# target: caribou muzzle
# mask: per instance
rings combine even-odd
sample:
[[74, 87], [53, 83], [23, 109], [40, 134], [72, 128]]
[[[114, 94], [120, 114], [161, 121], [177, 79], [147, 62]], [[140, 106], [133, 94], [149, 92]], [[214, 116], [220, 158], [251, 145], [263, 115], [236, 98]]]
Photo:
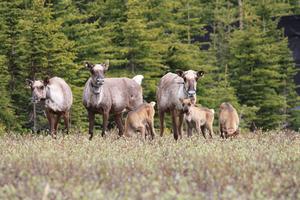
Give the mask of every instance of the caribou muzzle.
[[33, 102], [37, 102], [44, 101], [47, 99], [45, 98], [40, 98], [36, 96], [33, 96], [32, 99]]
[[182, 112], [186, 114], [189, 114], [189, 110], [188, 107], [184, 106]]
[[98, 86], [100, 86], [104, 84], [104, 79], [100, 78], [97, 78], [95, 84]]
[[194, 97], [196, 95], [196, 91], [194, 90], [189, 90], [188, 93], [188, 97]]

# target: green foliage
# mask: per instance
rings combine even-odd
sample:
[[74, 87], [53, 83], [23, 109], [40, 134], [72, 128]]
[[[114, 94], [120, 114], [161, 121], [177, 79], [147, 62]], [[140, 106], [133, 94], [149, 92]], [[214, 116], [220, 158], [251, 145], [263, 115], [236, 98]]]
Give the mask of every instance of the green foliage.
[[19, 20], [23, 17], [23, 13], [21, 11], [23, 7], [22, 1], [4, 1], [4, 0], [0, 2], [0, 20], [1, 24], [0, 35], [0, 50], [1, 60], [0, 64], [1, 92], [1, 114], [0, 121], [9, 129], [20, 129], [21, 124], [25, 121], [25, 118], [20, 116], [23, 110], [23, 106], [18, 99], [21, 99], [21, 92], [19, 91], [24, 89], [24, 84], [21, 89], [19, 86], [22, 75], [22, 67], [18, 64], [19, 56], [17, 51], [19, 50], [19, 46], [18, 42], [20, 37], [21, 31], [18, 26]]
[[290, 114], [290, 110], [297, 104], [297, 96], [293, 79], [296, 71], [292, 59], [287, 40], [282, 36], [282, 32], [277, 29], [277, 21], [272, 18], [277, 8], [278, 4], [270, 5], [262, 4], [258, 4], [251, 5], [250, 3], [249, 7], [253, 6], [250, 12], [257, 11], [251, 15], [256, 17], [256, 25], [251, 22], [246, 23], [246, 28], [241, 30], [234, 30], [229, 41], [230, 56], [229, 65], [231, 76], [231, 84], [236, 89], [239, 102], [248, 106], [254, 106], [258, 108], [256, 115], [253, 121], [257, 127], [272, 129], [276, 127], [281, 127], [285, 124], [289, 123], [287, 119]]
[[[148, 101], [155, 100], [156, 87], [160, 78], [168, 71], [191, 69], [205, 71], [205, 75], [198, 83], [198, 103], [216, 110], [222, 102], [229, 101], [236, 107], [241, 117], [241, 127], [250, 128], [253, 124], [264, 129], [290, 126], [297, 129], [299, 116], [290, 110], [299, 103], [293, 78], [296, 72], [286, 38], [282, 37], [282, 30], [277, 29], [278, 17], [299, 12], [299, 6], [296, 1], [258, 1], [242, 0], [242, 7], [234, 0], [205, 1], [201, 0], [177, 0], [173, 1], [161, 0], [112, 0], [108, 1], [102, 0], [17, 0], [13, 1], [3, 0], [0, 3], [0, 39], [1, 71], [0, 104], [8, 106], [0, 111], [2, 125], [12, 129], [30, 128], [31, 105], [29, 100], [30, 92], [25, 86], [25, 78], [34, 78], [39, 79], [45, 76], [61, 76], [71, 85], [74, 97], [71, 120], [74, 128], [87, 126], [86, 112], [81, 102], [83, 87], [90, 73], [82, 67], [85, 60], [97, 63], [110, 59], [110, 68], [106, 75], [108, 77], [132, 77], [137, 74], [143, 74], [145, 78], [143, 84], [144, 98]], [[202, 37], [206, 34], [205, 27], [212, 27], [211, 41], [203, 43]], [[18, 123], [10, 123], [15, 119]], [[243, 28], [239, 23], [243, 22]]]
[[13, 110], [9, 93], [7, 88], [9, 87], [9, 75], [6, 67], [5, 66], [5, 58], [4, 56], [0, 56], [0, 72], [1, 70], [0, 77], [1, 82], [0, 87], [0, 131], [2, 130], [3, 132], [3, 128], [1, 127], [5, 127], [9, 129], [13, 128], [15, 118]]
[[236, 88], [238, 97], [241, 103], [250, 106], [255, 106], [260, 108], [258, 112], [260, 118], [255, 121], [259, 127], [266, 125], [268, 125], [268, 128], [277, 127], [283, 119], [282, 113], [279, 113], [279, 109], [284, 106], [283, 98], [276, 91], [279, 86], [279, 65], [272, 60], [275, 56], [273, 50], [274, 50], [265, 35], [255, 28], [251, 28], [246, 31], [235, 31], [232, 36], [232, 40], [230, 42], [231, 58], [229, 67], [232, 72], [231, 79], [232, 85]]
[[72, 75], [76, 72], [72, 67], [74, 67], [73, 61], [75, 57], [73, 50], [73, 42], [69, 41], [65, 35], [61, 31], [61, 20], [53, 20], [53, 13], [51, 8], [43, 2], [45, 1], [35, 0], [25, 14], [25, 19], [21, 19], [19, 22], [19, 27], [23, 30], [20, 39], [20, 48], [25, 51], [20, 51], [21, 61], [22, 65], [26, 66], [25, 69], [28, 73], [29, 77], [34, 78], [40, 78], [46, 75], [51, 76], [59, 76], [72, 79]]
[[299, 128], [300, 130], [299, 126], [300, 128], [300, 111], [298, 110], [293, 110], [295, 111], [291, 111], [291, 118], [290, 116], [292, 128], [295, 130], [300, 131]]

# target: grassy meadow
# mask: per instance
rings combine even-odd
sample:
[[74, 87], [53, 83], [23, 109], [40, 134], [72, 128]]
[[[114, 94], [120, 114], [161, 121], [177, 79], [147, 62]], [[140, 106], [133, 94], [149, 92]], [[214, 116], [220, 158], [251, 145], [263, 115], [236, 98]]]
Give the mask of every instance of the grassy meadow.
[[184, 138], [176, 142], [170, 134], [163, 137], [156, 136], [155, 140], [144, 142], [138, 139], [125, 140], [124, 138], [117, 138], [115, 131], [103, 139], [98, 133], [92, 141], [88, 141], [88, 135], [80, 134], [73, 134], [53, 140], [50, 136], [43, 136], [6, 134], [0, 138], [0, 199], [300, 199], [300, 134], [274, 131], [266, 133], [250, 133], [241, 135], [236, 139], [223, 140], [216, 136], [212, 139], [205, 140], [196, 134], [191, 138]]

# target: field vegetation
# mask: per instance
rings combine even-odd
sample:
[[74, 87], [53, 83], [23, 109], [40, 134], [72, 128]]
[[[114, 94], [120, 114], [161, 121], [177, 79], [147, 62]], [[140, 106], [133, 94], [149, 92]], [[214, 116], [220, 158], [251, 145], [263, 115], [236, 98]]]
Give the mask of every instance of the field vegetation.
[[[63, 78], [72, 88], [74, 100], [71, 113], [72, 126], [78, 128], [88, 128], [87, 113], [82, 104], [83, 87], [90, 76], [89, 70], [84, 67], [84, 62], [102, 63], [109, 59], [110, 65], [105, 77], [132, 77], [141, 73], [145, 78], [142, 85], [144, 98], [147, 102], [156, 101], [156, 89], [160, 79], [167, 71], [174, 72], [178, 69], [183, 70], [191, 69], [205, 72], [204, 77], [197, 83], [197, 103], [217, 110], [222, 102], [230, 102], [242, 117], [240, 127], [249, 129], [254, 126], [264, 130], [288, 128], [298, 130], [300, 126], [300, 111], [293, 109], [299, 105], [299, 96], [296, 92], [297, 86], [293, 79], [299, 70], [295, 64], [293, 54], [289, 48], [297, 49], [298, 33], [296, 22], [290, 21], [287, 25], [291, 28], [284, 29], [280, 22], [285, 17], [300, 14], [300, 0], [201, 0], [125, 0], [0, 0], [0, 129], [19, 132], [28, 132], [34, 129], [33, 104], [31, 100], [31, 90], [26, 87], [26, 79], [42, 79], [55, 76]], [[47, 125], [46, 117], [42, 111], [42, 105], [37, 105], [37, 130], [45, 130]], [[295, 31], [290, 38], [285, 37], [288, 30]], [[298, 55], [295, 50], [294, 55]]]
[[143, 141], [139, 139], [131, 139], [117, 138], [115, 131], [104, 138], [97, 135], [92, 141], [88, 141], [88, 136], [84, 134], [73, 134], [53, 140], [50, 136], [36, 135], [5, 134], [0, 140], [0, 199], [238, 199], [300, 199], [300, 134], [292, 132], [273, 131], [265, 133], [245, 133], [234, 139], [223, 140], [216, 136], [212, 139], [204, 140], [202, 136], [195, 135], [191, 138], [184, 138], [176, 142], [171, 135], [166, 135], [162, 138], [158, 136], [152, 141]]

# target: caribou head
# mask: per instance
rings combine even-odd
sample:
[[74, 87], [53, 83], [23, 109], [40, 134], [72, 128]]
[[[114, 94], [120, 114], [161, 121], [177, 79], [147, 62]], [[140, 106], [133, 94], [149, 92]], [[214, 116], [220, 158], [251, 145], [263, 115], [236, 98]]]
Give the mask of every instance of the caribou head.
[[30, 86], [32, 93], [32, 97], [34, 101], [41, 101], [46, 100], [46, 87], [49, 82], [49, 78], [47, 76], [43, 81], [41, 80], [34, 80], [26, 79], [27, 84]]
[[100, 92], [100, 88], [104, 83], [104, 78], [105, 73], [108, 69], [109, 65], [109, 61], [108, 61], [102, 64], [94, 64], [87, 62], [85, 63], [85, 67], [90, 70], [91, 76], [91, 85], [94, 89], [95, 94]]
[[182, 78], [183, 78], [184, 82], [183, 81], [184, 87], [185, 93], [186, 93], [188, 97], [195, 100], [196, 98], [196, 94], [197, 82], [199, 79], [199, 78], [203, 77], [204, 73], [204, 71], [199, 71], [197, 72], [193, 70], [184, 71], [180, 70], [176, 70], [176, 74]]

